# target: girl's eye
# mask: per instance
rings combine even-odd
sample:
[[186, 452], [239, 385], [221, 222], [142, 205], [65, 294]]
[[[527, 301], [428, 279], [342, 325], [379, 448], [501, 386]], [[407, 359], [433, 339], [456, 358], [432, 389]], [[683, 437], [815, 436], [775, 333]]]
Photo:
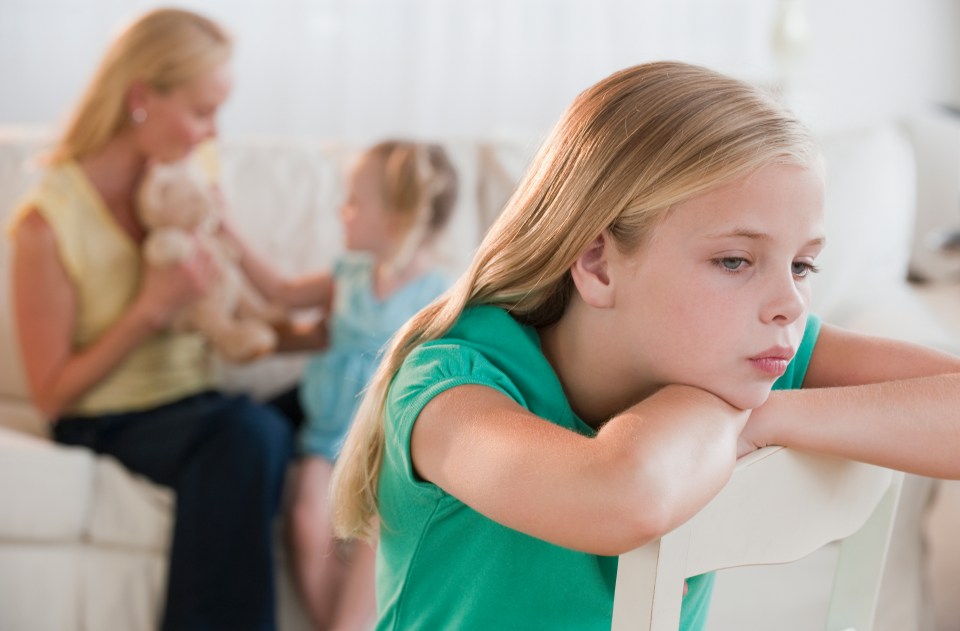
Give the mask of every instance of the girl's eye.
[[814, 274], [820, 271], [818, 267], [811, 263], [803, 262], [794, 262], [792, 265], [792, 271], [793, 275], [799, 278], [807, 277], [810, 274]]
[[724, 258], [715, 259], [714, 263], [724, 271], [735, 272], [739, 271], [748, 264], [747, 260], [741, 257], [722, 257]]

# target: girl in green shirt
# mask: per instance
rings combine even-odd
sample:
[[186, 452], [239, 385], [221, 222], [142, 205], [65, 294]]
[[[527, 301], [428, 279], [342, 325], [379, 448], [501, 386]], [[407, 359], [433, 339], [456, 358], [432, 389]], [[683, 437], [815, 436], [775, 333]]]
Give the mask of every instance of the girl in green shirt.
[[[338, 528], [344, 536], [380, 537], [377, 586], [380, 629], [609, 629], [617, 555], [660, 537], [698, 512], [728, 481], [737, 457], [766, 444], [786, 445], [939, 477], [959, 477], [960, 360], [913, 345], [864, 337], [824, 325], [808, 314], [811, 275], [823, 244], [823, 175], [819, 155], [805, 127], [752, 86], [700, 67], [677, 63], [651, 63], [622, 70], [583, 92], [564, 115], [482, 243], [470, 268], [450, 291], [411, 319], [393, 340], [366, 395], [333, 476]], [[684, 604], [683, 629], [702, 629], [711, 582], [708, 576], [692, 578]]]

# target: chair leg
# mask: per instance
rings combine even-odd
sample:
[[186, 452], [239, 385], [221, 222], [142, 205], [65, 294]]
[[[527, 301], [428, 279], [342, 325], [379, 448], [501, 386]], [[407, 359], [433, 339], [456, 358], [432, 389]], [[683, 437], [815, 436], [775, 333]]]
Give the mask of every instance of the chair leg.
[[683, 592], [684, 570], [690, 538], [689, 531], [682, 526], [659, 540], [620, 556], [614, 599], [614, 615], [610, 631], [675, 631], [679, 626]]
[[903, 478], [902, 474], [895, 474], [888, 489], [871, 516], [861, 530], [842, 541], [836, 570], [827, 622], [827, 631], [872, 631], [882, 574]]

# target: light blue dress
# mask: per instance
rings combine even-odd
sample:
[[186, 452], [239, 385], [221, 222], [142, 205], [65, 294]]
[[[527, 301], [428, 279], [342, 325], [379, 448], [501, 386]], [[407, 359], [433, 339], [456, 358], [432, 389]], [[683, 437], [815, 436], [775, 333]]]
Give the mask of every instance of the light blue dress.
[[432, 270], [418, 277], [394, 292], [382, 301], [376, 297], [373, 288], [373, 264], [371, 259], [360, 255], [347, 255], [336, 262], [334, 269], [334, 297], [329, 322], [330, 345], [326, 350], [313, 357], [306, 368], [299, 391], [300, 401], [306, 417], [299, 436], [299, 447], [302, 454], [323, 456], [332, 462], [336, 459], [359, 403], [363, 390], [373, 375], [379, 362], [381, 349], [395, 332], [410, 318], [449, 287], [449, 276], [438, 270]]

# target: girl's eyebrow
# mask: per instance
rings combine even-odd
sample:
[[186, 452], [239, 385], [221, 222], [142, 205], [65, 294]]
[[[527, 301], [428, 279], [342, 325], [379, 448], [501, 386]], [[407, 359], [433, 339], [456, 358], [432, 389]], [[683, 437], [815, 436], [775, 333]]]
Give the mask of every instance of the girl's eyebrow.
[[746, 238], [754, 240], [767, 241], [771, 239], [769, 234], [743, 228], [736, 228], [732, 230], [718, 233], [711, 233], [703, 235], [703, 238], [710, 239], [735, 238], [735, 237]]
[[[768, 241], [772, 239], [769, 234], [748, 229], [741, 228], [737, 228], [729, 231], [718, 233], [711, 233], [703, 235], [704, 239], [742, 238], [760, 241]], [[826, 241], [825, 237], [820, 236], [810, 240], [804, 245], [809, 246], [818, 246], [823, 245]]]

